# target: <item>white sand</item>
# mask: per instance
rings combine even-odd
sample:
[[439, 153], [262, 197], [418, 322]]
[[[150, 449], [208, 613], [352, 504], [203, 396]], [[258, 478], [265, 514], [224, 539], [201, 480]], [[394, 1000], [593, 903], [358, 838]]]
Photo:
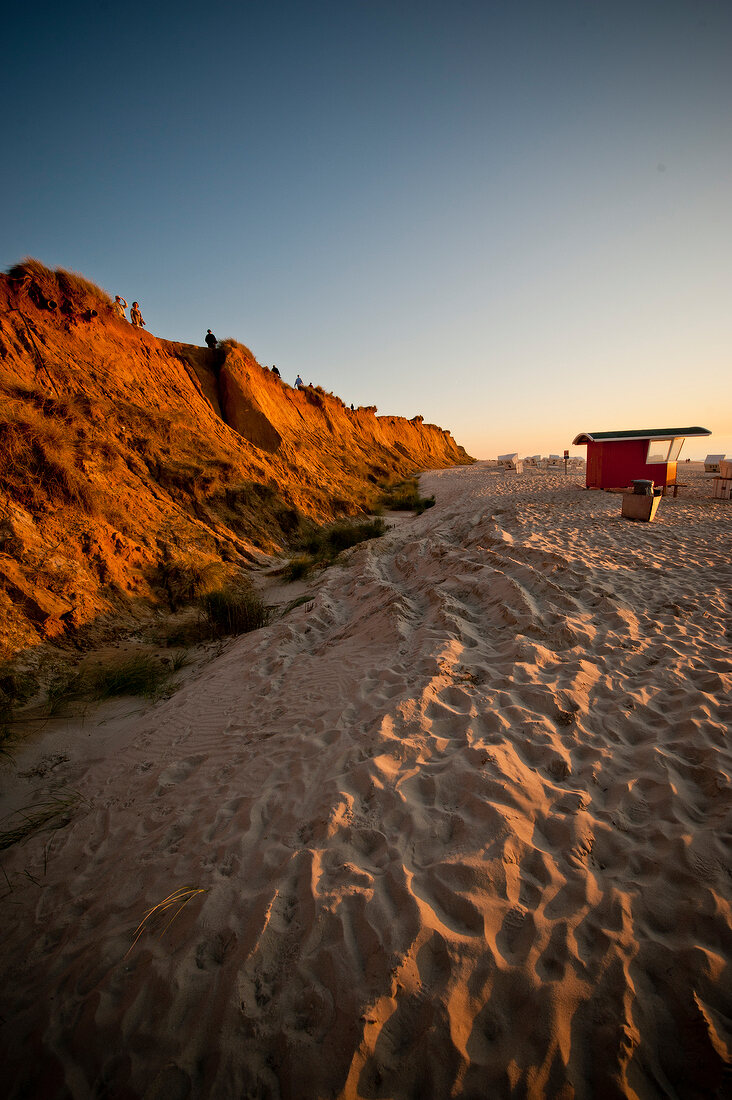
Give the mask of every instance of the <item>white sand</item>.
[[[76, 789], [84, 799], [65, 828], [37, 834], [0, 854], [3, 922], [0, 1027], [5, 1074], [13, 1097], [275, 1098], [718, 1097], [732, 1093], [731, 874], [732, 504], [714, 501], [697, 468], [682, 471], [691, 488], [662, 502], [652, 525], [620, 519], [621, 497], [576, 489], [578, 475], [503, 475], [480, 465], [425, 475], [422, 490], [437, 495], [437, 506], [357, 550], [313, 587], [313, 600], [261, 631], [237, 640], [166, 702], [144, 709], [130, 701], [105, 723], [45, 732], [0, 773], [6, 809], [33, 802], [57, 787]], [[147, 910], [181, 887], [201, 889], [168, 928], [146, 929], [130, 951], [135, 929]]]

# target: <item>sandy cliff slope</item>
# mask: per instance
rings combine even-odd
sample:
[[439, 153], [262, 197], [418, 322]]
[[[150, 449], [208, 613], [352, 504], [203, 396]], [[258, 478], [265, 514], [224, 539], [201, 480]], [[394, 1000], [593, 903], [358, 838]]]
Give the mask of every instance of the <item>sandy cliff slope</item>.
[[162, 340], [115, 317], [107, 295], [83, 279], [30, 261], [0, 279], [0, 644], [7, 653], [47, 637], [62, 636], [88, 622], [161, 599], [159, 565], [179, 554], [204, 566], [209, 561], [247, 562], [258, 552], [287, 546], [306, 517], [320, 521], [365, 510], [375, 498], [377, 483], [427, 467], [438, 468], [472, 461], [445, 430], [415, 419], [375, 415], [375, 409], [349, 410], [339, 398], [316, 389], [297, 392], [258, 364], [248, 350], [232, 341], [217, 351]]

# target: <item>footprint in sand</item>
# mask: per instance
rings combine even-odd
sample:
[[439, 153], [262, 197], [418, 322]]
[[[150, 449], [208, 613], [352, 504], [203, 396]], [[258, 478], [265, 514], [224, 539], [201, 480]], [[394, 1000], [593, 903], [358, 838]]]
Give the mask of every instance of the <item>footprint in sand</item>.
[[564, 978], [567, 966], [572, 956], [568, 944], [568, 926], [566, 921], [559, 921], [553, 928], [549, 943], [538, 959], [536, 967], [539, 977], [544, 981], [560, 981]]
[[525, 961], [536, 939], [536, 931], [533, 915], [521, 906], [513, 906], [506, 914], [501, 928], [496, 939], [496, 945], [506, 961], [512, 962]]
[[416, 957], [417, 967], [422, 985], [426, 988], [437, 991], [444, 989], [448, 985], [451, 975], [451, 959], [446, 941], [440, 933], [435, 931], [428, 940], [419, 950]]
[[187, 758], [175, 763], [162, 771], [158, 778], [158, 787], [157, 794], [162, 794], [168, 788], [176, 785], [187, 779], [194, 770], [208, 759], [206, 755], [195, 755]]

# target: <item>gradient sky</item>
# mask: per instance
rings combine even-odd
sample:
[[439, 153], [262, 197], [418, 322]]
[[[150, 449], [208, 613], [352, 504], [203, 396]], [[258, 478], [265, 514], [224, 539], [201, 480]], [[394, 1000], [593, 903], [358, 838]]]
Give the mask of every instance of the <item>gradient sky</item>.
[[291, 382], [297, 373], [354, 403], [441, 424], [476, 457], [561, 451], [579, 431], [699, 424], [713, 430], [711, 439], [686, 443], [682, 458], [732, 449], [732, 4], [729, 0], [511, 0], [451, 2], [369, 0], [184, 3], [16, 5], [4, 21], [1, 51], [4, 168], [0, 176], [0, 266], [5, 269], [27, 255], [83, 274], [112, 293], [139, 300], [149, 329], [158, 336], [201, 344], [208, 326], [221, 338], [234, 336]]

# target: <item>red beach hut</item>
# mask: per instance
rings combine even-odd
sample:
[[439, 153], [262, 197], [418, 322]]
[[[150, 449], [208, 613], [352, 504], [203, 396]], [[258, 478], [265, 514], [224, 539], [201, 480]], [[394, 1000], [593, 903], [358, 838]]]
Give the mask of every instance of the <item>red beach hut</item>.
[[676, 484], [677, 460], [685, 437], [706, 436], [712, 434], [709, 430], [699, 427], [632, 430], [580, 433], [573, 441], [573, 445], [587, 444], [586, 487], [603, 489], [628, 487], [635, 479], [651, 479], [655, 485], [663, 487]]

